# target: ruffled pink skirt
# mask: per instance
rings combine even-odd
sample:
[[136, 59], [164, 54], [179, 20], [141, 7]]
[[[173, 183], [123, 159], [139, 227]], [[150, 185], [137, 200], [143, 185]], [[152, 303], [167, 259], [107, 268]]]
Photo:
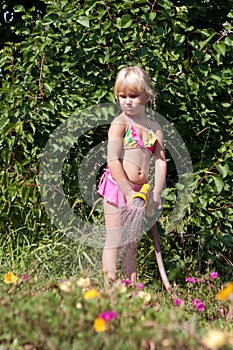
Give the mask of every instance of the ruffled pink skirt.
[[[118, 207], [123, 207], [126, 205], [127, 201], [125, 196], [118, 186], [116, 182], [113, 178], [109, 169], [107, 168], [106, 168], [104, 173], [101, 178], [99, 183], [97, 192], [100, 195], [108, 202], [117, 206]], [[132, 189], [135, 191], [139, 191], [141, 187], [141, 185], [136, 185], [131, 183]]]

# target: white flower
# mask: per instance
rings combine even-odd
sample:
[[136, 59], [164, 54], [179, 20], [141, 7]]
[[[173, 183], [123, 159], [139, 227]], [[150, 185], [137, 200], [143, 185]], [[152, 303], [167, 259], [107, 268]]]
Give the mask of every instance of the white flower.
[[216, 329], [211, 329], [213, 330], [209, 330], [204, 337], [203, 341], [206, 346], [211, 349], [217, 349], [222, 347], [226, 342], [226, 336], [223, 332]]
[[149, 302], [151, 299], [151, 295], [148, 293], [144, 291], [139, 291], [137, 295], [138, 295], [139, 298], [143, 299], [144, 302]]
[[77, 302], [76, 307], [78, 309], [82, 309], [82, 304], [79, 302]]
[[62, 282], [59, 287], [60, 287], [61, 290], [65, 292], [70, 292], [71, 290], [71, 282], [69, 281], [64, 281], [66, 282]]
[[88, 288], [90, 285], [90, 281], [89, 277], [84, 278], [82, 277], [78, 279], [76, 283], [78, 287], [80, 287], [84, 289], [84, 288]]

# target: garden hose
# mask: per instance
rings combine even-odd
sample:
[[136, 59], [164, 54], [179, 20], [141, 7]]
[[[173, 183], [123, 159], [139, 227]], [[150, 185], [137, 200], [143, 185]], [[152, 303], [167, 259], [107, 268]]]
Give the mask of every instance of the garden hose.
[[158, 235], [158, 231], [155, 223], [153, 223], [152, 228], [152, 234], [154, 245], [154, 249], [158, 267], [161, 278], [166, 290], [170, 293], [173, 299], [177, 298], [177, 296], [175, 292], [173, 290], [168, 279], [165, 268], [164, 267], [161, 251], [159, 241]]
[[157, 228], [155, 222], [152, 226], [152, 233], [154, 245], [154, 248], [157, 262], [160, 275], [163, 283], [167, 291], [171, 292], [171, 286], [166, 273], [163, 262], [160, 246], [158, 237], [158, 233]]
[[[163, 261], [159, 242], [158, 233], [156, 225], [156, 223], [153, 223], [152, 228], [152, 234], [154, 245], [154, 249], [158, 267], [161, 278], [166, 290], [171, 293], [174, 297], [176, 295], [173, 291], [167, 276]], [[147, 183], [141, 187], [140, 191], [134, 194], [132, 203], [134, 207], [139, 208], [145, 208], [148, 203], [150, 185]], [[146, 215], [149, 217], [152, 219], [152, 215]]]

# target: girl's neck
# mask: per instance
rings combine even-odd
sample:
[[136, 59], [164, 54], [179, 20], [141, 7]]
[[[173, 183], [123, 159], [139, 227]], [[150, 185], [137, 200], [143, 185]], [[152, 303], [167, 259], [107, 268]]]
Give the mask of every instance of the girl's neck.
[[125, 112], [125, 116], [128, 118], [132, 119], [133, 120], [143, 120], [145, 117], [145, 111], [139, 114], [131, 115], [130, 114], [130, 113]]
[[146, 115], [145, 113], [144, 115], [136, 116], [132, 116], [134, 117], [128, 116], [126, 114], [126, 116], [128, 119], [130, 124], [141, 125], [141, 126], [149, 129], [151, 128], [150, 123], [147, 116]]

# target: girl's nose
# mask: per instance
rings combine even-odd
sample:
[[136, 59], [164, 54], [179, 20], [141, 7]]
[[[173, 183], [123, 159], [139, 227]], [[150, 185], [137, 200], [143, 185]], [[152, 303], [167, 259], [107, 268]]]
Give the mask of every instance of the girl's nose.
[[126, 99], [126, 104], [131, 105], [132, 103], [132, 101], [131, 97], [127, 96]]

